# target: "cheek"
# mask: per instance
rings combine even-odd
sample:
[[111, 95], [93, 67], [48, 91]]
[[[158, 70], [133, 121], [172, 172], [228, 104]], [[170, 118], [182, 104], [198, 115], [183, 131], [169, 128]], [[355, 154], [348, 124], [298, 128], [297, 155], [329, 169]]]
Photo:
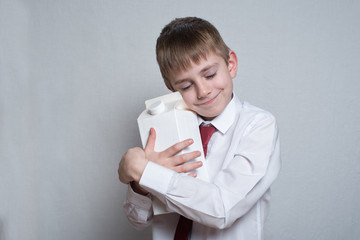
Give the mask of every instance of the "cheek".
[[232, 88], [232, 83], [233, 85], [231, 77], [230, 78], [229, 74], [225, 74], [223, 78], [219, 79], [214, 84], [216, 88], [227, 89]]
[[191, 95], [189, 92], [184, 92], [186, 93], [181, 93], [183, 99], [185, 103], [188, 107], [192, 107], [191, 106], [193, 103], [192, 93]]
[[228, 91], [229, 90], [233, 91], [232, 90], [233, 86], [233, 82], [231, 78], [227, 84]]

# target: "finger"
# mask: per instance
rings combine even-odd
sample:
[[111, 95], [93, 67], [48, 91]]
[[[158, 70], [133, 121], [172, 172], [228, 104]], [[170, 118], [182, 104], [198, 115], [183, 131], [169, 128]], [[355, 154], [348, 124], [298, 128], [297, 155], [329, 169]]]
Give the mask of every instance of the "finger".
[[189, 176], [196, 178], [197, 176], [196, 172], [190, 172], [192, 173], [188, 173], [188, 177]]
[[196, 162], [189, 163], [181, 165], [178, 166], [174, 168], [175, 171], [179, 173], [187, 173], [201, 167], [204, 164], [200, 161], [196, 161]]
[[118, 170], [118, 174], [120, 182], [125, 183], [123, 184], [127, 184], [128, 183], [126, 177], [124, 176], [123, 169], [124, 168], [123, 165], [124, 165], [123, 162], [123, 157], [119, 164]]
[[154, 151], [156, 136], [156, 132], [154, 128], [151, 128], [150, 131], [150, 133], [144, 150], [145, 152]]
[[185, 140], [175, 144], [167, 149], [163, 151], [163, 153], [166, 157], [170, 157], [175, 155], [184, 149], [192, 144], [193, 144], [194, 141], [191, 139], [187, 139]]
[[125, 183], [123, 184], [128, 184], [130, 181], [123, 173], [121, 169], [121, 167], [119, 167], [118, 172], [120, 182]]
[[193, 151], [193, 152], [181, 154], [182, 155], [174, 156], [171, 161], [174, 165], [175, 166], [180, 165], [186, 163], [191, 160], [201, 156], [201, 152], [199, 151]]

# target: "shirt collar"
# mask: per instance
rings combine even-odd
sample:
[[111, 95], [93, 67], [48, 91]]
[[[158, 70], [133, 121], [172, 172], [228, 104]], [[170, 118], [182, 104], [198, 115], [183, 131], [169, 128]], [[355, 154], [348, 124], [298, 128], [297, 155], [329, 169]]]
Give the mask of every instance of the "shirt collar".
[[222, 113], [210, 121], [206, 121], [203, 119], [198, 115], [198, 119], [199, 125], [203, 124], [207, 125], [211, 124], [212, 125], [219, 131], [223, 134], [225, 134], [228, 129], [230, 128], [234, 121], [236, 113], [235, 99], [236, 97], [234, 92], [231, 100], [225, 108]]

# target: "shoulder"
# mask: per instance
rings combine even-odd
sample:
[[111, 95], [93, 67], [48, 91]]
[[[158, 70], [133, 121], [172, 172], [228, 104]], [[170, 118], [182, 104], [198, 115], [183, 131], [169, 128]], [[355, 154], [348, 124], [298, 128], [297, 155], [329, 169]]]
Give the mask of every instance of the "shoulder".
[[252, 146], [262, 146], [262, 148], [273, 146], [276, 143], [279, 136], [279, 130], [277, 124], [276, 119], [272, 113], [263, 109], [253, 105], [248, 102], [241, 102], [241, 109], [238, 120], [235, 130], [235, 134], [238, 134], [240, 137], [238, 143], [243, 145], [244, 144], [248, 144]]
[[248, 102], [243, 102], [243, 107], [244, 111], [248, 113], [256, 116], [260, 118], [265, 118], [270, 120], [274, 120], [275, 122], [275, 118], [273, 114], [268, 111], [261, 108], [257, 107], [253, 105]]
[[234, 131], [235, 133], [240, 135], [243, 137], [248, 136], [255, 133], [269, 135], [277, 135], [278, 129], [277, 123], [275, 118], [273, 114], [261, 108], [255, 106], [246, 101], [242, 102], [239, 100], [237, 100], [236, 103], [238, 111], [237, 118], [235, 122], [235, 126]]
[[245, 101], [243, 102], [238, 99], [236, 99], [236, 104], [239, 111], [239, 120], [246, 120], [250, 122], [256, 122], [260, 121], [271, 122], [276, 122], [276, 119], [274, 115], [268, 111], [253, 105], [250, 103]]

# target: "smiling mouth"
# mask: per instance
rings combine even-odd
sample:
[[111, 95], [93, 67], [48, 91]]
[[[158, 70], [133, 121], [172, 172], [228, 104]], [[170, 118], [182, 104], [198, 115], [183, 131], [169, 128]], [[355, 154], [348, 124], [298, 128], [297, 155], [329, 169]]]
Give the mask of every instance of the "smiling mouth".
[[219, 93], [209, 100], [206, 101], [202, 103], [198, 104], [198, 105], [202, 106], [200, 105], [208, 105], [213, 103], [216, 99], [220, 93], [219, 91]]

